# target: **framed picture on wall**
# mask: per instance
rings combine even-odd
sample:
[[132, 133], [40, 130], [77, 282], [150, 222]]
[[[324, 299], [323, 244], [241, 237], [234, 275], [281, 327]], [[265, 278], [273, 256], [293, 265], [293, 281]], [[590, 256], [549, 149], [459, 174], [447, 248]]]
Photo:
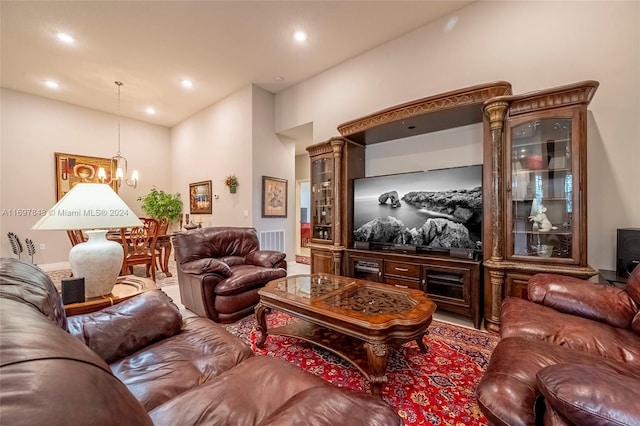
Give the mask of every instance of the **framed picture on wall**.
[[[115, 169], [116, 165], [114, 160], [107, 158], [95, 157], [80, 155], [55, 152], [56, 197], [57, 202], [78, 183], [100, 183], [98, 176], [98, 171], [101, 167], [105, 169], [107, 182], [111, 179], [111, 171]], [[117, 192], [117, 182], [113, 181], [110, 186]]]
[[273, 177], [263, 176], [262, 179], [262, 218], [277, 217], [287, 218], [287, 180]]
[[189, 184], [190, 202], [190, 214], [212, 214], [212, 181], [208, 180]]

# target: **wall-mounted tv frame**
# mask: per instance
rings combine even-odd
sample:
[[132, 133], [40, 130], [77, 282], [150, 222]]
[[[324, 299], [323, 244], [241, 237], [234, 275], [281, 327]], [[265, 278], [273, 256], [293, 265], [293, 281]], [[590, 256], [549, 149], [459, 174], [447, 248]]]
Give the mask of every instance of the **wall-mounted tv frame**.
[[376, 250], [391, 250], [405, 252], [434, 252], [445, 253], [460, 257], [479, 258], [482, 253], [482, 165], [474, 165], [450, 168], [353, 179], [353, 247]]

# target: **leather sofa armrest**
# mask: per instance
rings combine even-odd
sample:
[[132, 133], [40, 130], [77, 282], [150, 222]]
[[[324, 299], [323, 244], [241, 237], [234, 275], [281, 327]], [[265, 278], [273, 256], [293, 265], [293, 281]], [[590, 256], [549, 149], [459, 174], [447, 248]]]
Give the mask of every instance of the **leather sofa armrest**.
[[248, 264], [270, 268], [282, 267], [281, 263], [282, 264], [287, 254], [280, 252], [276, 251], [262, 250], [257, 250], [259, 251], [254, 251], [246, 255], [245, 259], [245, 263]]
[[92, 313], [67, 317], [69, 333], [84, 343], [108, 363], [118, 360], [139, 350], [154, 342], [171, 336], [180, 332], [182, 325], [182, 317], [177, 306], [173, 303], [170, 297], [160, 290], [153, 290], [141, 294], [123, 302]]
[[221, 275], [225, 278], [231, 276], [232, 272], [230, 266], [219, 260], [212, 258], [202, 258], [181, 264], [180, 267], [185, 273], [200, 275], [206, 273], [216, 273]]
[[545, 400], [545, 405], [549, 406], [572, 424], [583, 425], [640, 424], [640, 377], [635, 377], [618, 373], [604, 366], [593, 364], [577, 364], [565, 363], [546, 367], [539, 371], [536, 378], [539, 389]]
[[634, 317], [638, 311], [638, 307], [628, 293], [624, 290], [616, 287], [570, 277], [553, 274], [536, 274], [528, 281], [528, 296], [530, 301], [547, 306], [561, 312], [586, 318], [608, 324], [615, 327], [630, 329]]

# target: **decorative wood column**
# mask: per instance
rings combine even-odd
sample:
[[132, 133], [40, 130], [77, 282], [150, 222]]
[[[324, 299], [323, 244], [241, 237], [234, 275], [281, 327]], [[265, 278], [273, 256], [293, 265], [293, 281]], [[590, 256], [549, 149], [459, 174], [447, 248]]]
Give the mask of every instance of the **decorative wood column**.
[[334, 236], [333, 238], [334, 246], [342, 246], [342, 228], [341, 221], [342, 223], [341, 209], [342, 201], [340, 196], [342, 192], [341, 190], [342, 172], [342, 154], [345, 141], [340, 138], [336, 138], [329, 141], [333, 151], [334, 169], [334, 180], [333, 184], [334, 188], [334, 210], [333, 214], [334, 226]]
[[504, 243], [504, 235], [503, 231], [504, 219], [504, 214], [503, 209], [504, 203], [503, 184], [504, 144], [503, 140], [504, 120], [508, 106], [508, 103], [504, 101], [490, 102], [484, 106], [484, 112], [489, 118], [490, 122], [492, 161], [491, 167], [492, 175], [491, 191], [492, 195], [491, 206], [492, 239], [491, 256], [491, 260], [502, 260], [504, 257], [503, 249]]
[[485, 267], [488, 273], [489, 281], [484, 290], [485, 296], [485, 326], [489, 331], [499, 331], [500, 313], [500, 306], [505, 286], [505, 275], [504, 271], [492, 269], [492, 265], [498, 264], [504, 260], [504, 226], [505, 214], [504, 209], [505, 191], [510, 191], [511, 187], [505, 188], [503, 175], [504, 159], [504, 122], [509, 104], [506, 100], [488, 100], [484, 105], [483, 112], [489, 117], [491, 141], [491, 176], [491, 197], [490, 204], [491, 238], [490, 256], [485, 250]]

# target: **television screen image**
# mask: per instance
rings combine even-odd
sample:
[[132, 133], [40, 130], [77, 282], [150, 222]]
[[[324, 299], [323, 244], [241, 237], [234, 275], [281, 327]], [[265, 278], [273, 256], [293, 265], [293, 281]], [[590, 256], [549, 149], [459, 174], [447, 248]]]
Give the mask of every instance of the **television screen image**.
[[355, 242], [363, 242], [424, 247], [436, 250], [448, 250], [452, 248], [460, 248], [480, 250], [482, 238], [482, 165], [460, 167], [354, 179], [353, 236]]

